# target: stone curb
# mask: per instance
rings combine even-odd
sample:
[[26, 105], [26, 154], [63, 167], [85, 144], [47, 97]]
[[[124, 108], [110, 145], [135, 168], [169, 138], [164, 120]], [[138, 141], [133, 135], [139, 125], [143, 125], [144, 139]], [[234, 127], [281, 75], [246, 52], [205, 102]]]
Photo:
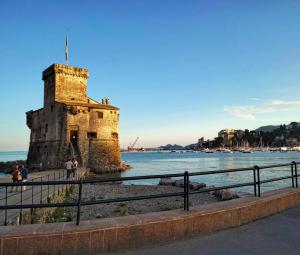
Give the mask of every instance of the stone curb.
[[0, 255], [29, 255], [52, 254], [56, 255], [93, 254], [116, 249], [133, 247], [152, 243], [177, 239], [197, 234], [211, 232], [241, 225], [279, 212], [297, 205], [300, 203], [300, 189], [283, 189], [277, 191], [267, 192], [260, 198], [250, 197], [215, 203], [194, 207], [188, 212], [181, 209], [169, 211], [127, 216], [89, 221], [82, 221], [79, 227], [72, 223], [37, 224], [20, 226], [12, 226], [0, 227]]

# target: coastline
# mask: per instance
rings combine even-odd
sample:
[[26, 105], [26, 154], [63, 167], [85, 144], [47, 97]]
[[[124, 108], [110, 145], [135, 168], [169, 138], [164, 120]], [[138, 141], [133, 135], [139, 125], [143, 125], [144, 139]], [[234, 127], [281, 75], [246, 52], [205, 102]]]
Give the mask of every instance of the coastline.
[[[21, 165], [26, 165], [26, 160], [14, 160], [10, 161], [4, 161], [0, 162], [0, 173], [9, 174], [13, 169], [16, 164]], [[111, 169], [104, 169], [103, 172], [102, 172], [98, 174], [115, 173], [122, 172], [127, 170], [132, 169], [132, 166], [123, 162], [122, 163], [121, 165], [122, 166]], [[40, 171], [40, 169], [36, 168], [32, 169], [29, 170], [32, 172]], [[51, 170], [53, 169], [43, 169], [43, 171]]]

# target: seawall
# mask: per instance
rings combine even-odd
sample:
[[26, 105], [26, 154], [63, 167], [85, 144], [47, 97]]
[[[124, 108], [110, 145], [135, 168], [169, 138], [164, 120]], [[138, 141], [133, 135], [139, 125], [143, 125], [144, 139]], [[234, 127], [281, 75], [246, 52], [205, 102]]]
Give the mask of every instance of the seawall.
[[89, 221], [84, 221], [78, 226], [73, 223], [38, 224], [19, 226], [9, 226], [0, 228], [0, 239], [1, 255], [25, 255], [32, 254], [36, 255], [47, 254], [63, 255], [74, 254], [97, 254], [102, 251], [106, 251], [114, 249], [126, 248], [146, 244], [178, 239], [197, 234], [202, 234], [237, 226], [271, 215], [300, 204], [300, 189], [294, 189], [290, 188], [264, 193], [261, 198], [255, 197], [248, 197], [229, 201], [219, 202], [202, 206], [192, 207], [189, 212], [183, 211], [182, 209], [170, 211], [127, 216], [105, 219], [100, 219]]

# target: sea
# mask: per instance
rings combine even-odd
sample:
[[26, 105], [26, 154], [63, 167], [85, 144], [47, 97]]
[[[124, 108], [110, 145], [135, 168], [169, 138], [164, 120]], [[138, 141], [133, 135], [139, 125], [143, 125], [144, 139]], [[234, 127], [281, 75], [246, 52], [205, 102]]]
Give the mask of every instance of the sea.
[[[256, 165], [260, 166], [289, 163], [293, 161], [300, 162], [300, 152], [293, 151], [285, 152], [265, 152], [243, 153], [239, 152], [229, 153], [218, 152], [210, 153], [186, 151], [187, 152], [179, 151], [176, 152], [164, 151], [158, 152], [123, 152], [121, 155], [123, 161], [132, 166], [132, 169], [123, 172], [121, 176], [135, 176], [161, 174], [182, 173], [185, 171], [191, 172], [196, 172], [220, 170], [249, 167]], [[206, 183], [208, 185], [221, 186], [253, 181], [253, 174], [251, 170], [246, 172], [241, 172], [218, 174], [202, 176], [194, 176], [189, 179], [195, 181]], [[290, 175], [290, 167], [284, 167], [261, 170], [261, 180]], [[9, 161], [26, 159], [27, 155], [27, 151], [14, 151], [12, 152], [0, 152], [0, 161]], [[268, 183], [262, 185], [262, 191], [291, 186], [291, 179]], [[156, 185], [160, 181], [157, 179], [148, 180], [128, 181], [126, 184]], [[252, 192], [254, 187], [246, 187], [238, 189], [247, 192]]]

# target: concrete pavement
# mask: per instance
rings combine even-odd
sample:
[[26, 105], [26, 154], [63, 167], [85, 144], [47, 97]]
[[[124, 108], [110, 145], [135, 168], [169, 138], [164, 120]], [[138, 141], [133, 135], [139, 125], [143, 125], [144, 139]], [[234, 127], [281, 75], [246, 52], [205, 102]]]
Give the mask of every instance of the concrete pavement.
[[111, 255], [117, 255], [121, 254], [128, 255], [200, 255], [257, 255], [300, 255], [300, 206], [287, 210], [281, 213], [243, 226], [205, 235], [198, 236], [183, 240], [179, 240], [166, 243], [147, 246], [129, 250], [123, 250], [105, 253]]
[[[32, 186], [27, 186], [26, 191], [21, 192], [21, 186], [18, 192], [10, 192], [11, 188], [9, 186], [7, 196], [8, 197], [7, 202], [8, 205], [16, 205], [21, 203], [26, 204], [31, 204], [32, 202], [36, 204], [40, 203], [42, 201], [46, 201], [47, 197], [58, 191], [58, 189], [62, 189], [62, 185], [50, 186], [44, 185], [46, 186], [39, 186], [35, 186], [32, 193]], [[63, 180], [63, 174], [66, 174], [64, 169], [58, 169], [53, 171], [53, 170], [37, 172], [30, 173], [29, 178], [30, 181], [41, 181]], [[7, 221], [9, 222], [15, 219], [20, 213], [21, 209], [11, 209], [7, 211]], [[6, 193], [5, 188], [1, 186], [0, 193], [0, 205], [5, 205], [6, 201], [5, 202]], [[5, 210], [1, 210], [0, 215], [0, 225], [3, 225], [5, 221]], [[11, 177], [5, 177], [1, 178], [1, 182], [11, 182]]]

